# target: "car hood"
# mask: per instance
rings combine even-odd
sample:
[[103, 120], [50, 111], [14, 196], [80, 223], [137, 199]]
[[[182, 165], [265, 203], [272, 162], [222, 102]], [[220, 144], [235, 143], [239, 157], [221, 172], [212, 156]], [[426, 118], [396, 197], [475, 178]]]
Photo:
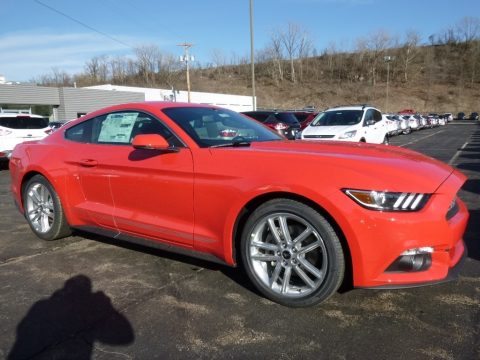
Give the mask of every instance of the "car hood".
[[337, 135], [342, 134], [350, 130], [355, 130], [357, 127], [357, 125], [352, 125], [342, 126], [336, 125], [338, 126], [308, 126], [303, 130], [303, 134], [308, 135]]
[[[395, 146], [375, 145], [360, 143], [329, 141], [316, 142], [304, 141], [277, 141], [275, 142], [253, 142], [250, 147], [241, 149], [247, 152], [253, 152], [256, 160], [265, 164], [277, 164], [272, 166], [283, 167], [292, 171], [299, 179], [308, 177], [318, 179], [319, 183], [335, 177], [337, 185], [344, 187], [353, 187], [366, 189], [405, 192], [416, 192], [433, 193], [455, 170], [447, 164], [413, 151]], [[262, 169], [257, 171], [269, 171], [270, 165], [262, 165]], [[464, 175], [459, 175], [464, 179]]]

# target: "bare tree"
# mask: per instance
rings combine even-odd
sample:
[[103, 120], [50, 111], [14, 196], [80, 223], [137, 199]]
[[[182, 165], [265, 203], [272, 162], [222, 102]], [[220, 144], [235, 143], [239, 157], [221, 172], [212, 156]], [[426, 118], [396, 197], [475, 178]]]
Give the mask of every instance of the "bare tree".
[[409, 79], [408, 74], [412, 63], [417, 56], [419, 52], [418, 46], [421, 39], [419, 33], [414, 30], [409, 30], [407, 32], [405, 41], [403, 45], [400, 49], [403, 66], [403, 78], [406, 83]]
[[96, 56], [91, 59], [87, 61], [84, 67], [87, 75], [90, 79], [91, 83], [95, 84], [107, 82], [109, 75], [109, 61], [108, 56], [102, 55], [100, 56]]
[[472, 17], [465, 17], [456, 24], [456, 28], [459, 39], [464, 42], [467, 47], [472, 43], [472, 41], [477, 39], [480, 35], [480, 19]]
[[297, 25], [292, 23], [289, 23], [286, 31], [279, 31], [280, 40], [287, 54], [290, 65], [290, 79], [294, 84], [296, 81], [294, 60], [297, 55], [302, 39], [304, 31]]
[[299, 43], [298, 54], [300, 70], [300, 81], [303, 81], [304, 67], [307, 67], [306, 71], [308, 71], [308, 62], [309, 58], [311, 55], [313, 47], [313, 44], [309, 36], [306, 31], [305, 31], [302, 36]]
[[282, 41], [280, 36], [277, 32], [273, 32], [271, 36], [270, 41], [270, 50], [272, 55], [272, 59], [275, 67], [277, 71], [276, 72], [275, 79], [278, 83], [278, 81], [283, 81], [284, 77], [283, 65], [284, 57], [282, 46]]
[[64, 87], [73, 86], [73, 80], [71, 76], [66, 72], [56, 67], [53, 67], [50, 73], [42, 75], [36, 81], [38, 84], [46, 86], [53, 86]]
[[161, 53], [159, 48], [155, 45], [143, 45], [135, 48], [135, 54], [137, 58], [137, 64], [138, 72], [143, 81], [148, 85], [155, 83], [155, 75], [157, 71], [158, 67], [159, 60], [161, 57]]
[[211, 57], [213, 65], [217, 70], [222, 68], [227, 65], [227, 62], [226, 57], [222, 49], [215, 48], [217, 49], [211, 49]]
[[374, 87], [376, 84], [378, 67], [380, 62], [383, 61], [383, 57], [385, 53], [385, 50], [389, 47], [391, 39], [390, 35], [384, 30], [380, 29], [370, 35], [367, 40], [367, 46], [369, 50], [370, 60], [370, 69], [372, 84]]

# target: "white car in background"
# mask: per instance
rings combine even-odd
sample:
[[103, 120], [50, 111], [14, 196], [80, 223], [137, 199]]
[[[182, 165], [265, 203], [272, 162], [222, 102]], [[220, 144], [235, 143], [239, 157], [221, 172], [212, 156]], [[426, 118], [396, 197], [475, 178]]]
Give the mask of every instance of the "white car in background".
[[394, 136], [400, 134], [402, 131], [400, 122], [395, 118], [395, 115], [389, 114], [382, 114], [384, 120], [386, 124], [389, 136]]
[[345, 106], [332, 108], [328, 109], [321, 113], [301, 132], [301, 140], [335, 140], [344, 141], [363, 142], [379, 144], [388, 144], [388, 129], [380, 111], [373, 107], [366, 105], [361, 105], [357, 106]]
[[398, 121], [400, 125], [401, 133], [405, 134], [409, 134], [411, 131], [409, 123], [409, 117], [406, 115], [397, 115], [399, 114], [393, 116]]
[[418, 119], [413, 115], [401, 115], [408, 120], [409, 126], [411, 130], [418, 130], [421, 128], [421, 124], [419, 119]]
[[0, 160], [4, 160], [9, 159], [12, 151], [16, 145], [25, 141], [42, 139], [53, 131], [50, 127], [48, 118], [37, 115], [31, 114], [31, 111], [19, 110], [6, 110], [0, 108]]
[[453, 121], [453, 117], [454, 118], [452, 113], [445, 113], [444, 116], [445, 117], [447, 122], [449, 122]]

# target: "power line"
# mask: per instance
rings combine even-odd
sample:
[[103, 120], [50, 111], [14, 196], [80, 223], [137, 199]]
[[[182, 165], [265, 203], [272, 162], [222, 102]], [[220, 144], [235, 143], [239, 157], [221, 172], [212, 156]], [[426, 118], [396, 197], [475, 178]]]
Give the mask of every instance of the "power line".
[[98, 30], [88, 25], [57, 9], [51, 6], [46, 4], [39, 0], [33, 0], [40, 5], [45, 7], [52, 11], [65, 17], [70, 20], [75, 22], [86, 28], [112, 40], [131, 49], [135, 49], [134, 47], [108, 34]]

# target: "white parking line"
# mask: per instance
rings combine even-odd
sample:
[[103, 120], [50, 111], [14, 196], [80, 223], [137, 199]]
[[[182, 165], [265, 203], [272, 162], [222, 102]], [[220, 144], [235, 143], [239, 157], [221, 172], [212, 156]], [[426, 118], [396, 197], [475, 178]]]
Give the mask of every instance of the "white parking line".
[[463, 150], [468, 144], [468, 142], [464, 143], [462, 147], [459, 149], [448, 163], [450, 165], [452, 165], [456, 160], [459, 156]]
[[405, 144], [400, 145], [400, 147], [403, 147], [417, 142], [425, 139], [438, 134], [442, 132], [445, 132], [445, 130], [440, 130], [442, 131], [439, 131], [435, 133], [429, 135], [412, 141]]

